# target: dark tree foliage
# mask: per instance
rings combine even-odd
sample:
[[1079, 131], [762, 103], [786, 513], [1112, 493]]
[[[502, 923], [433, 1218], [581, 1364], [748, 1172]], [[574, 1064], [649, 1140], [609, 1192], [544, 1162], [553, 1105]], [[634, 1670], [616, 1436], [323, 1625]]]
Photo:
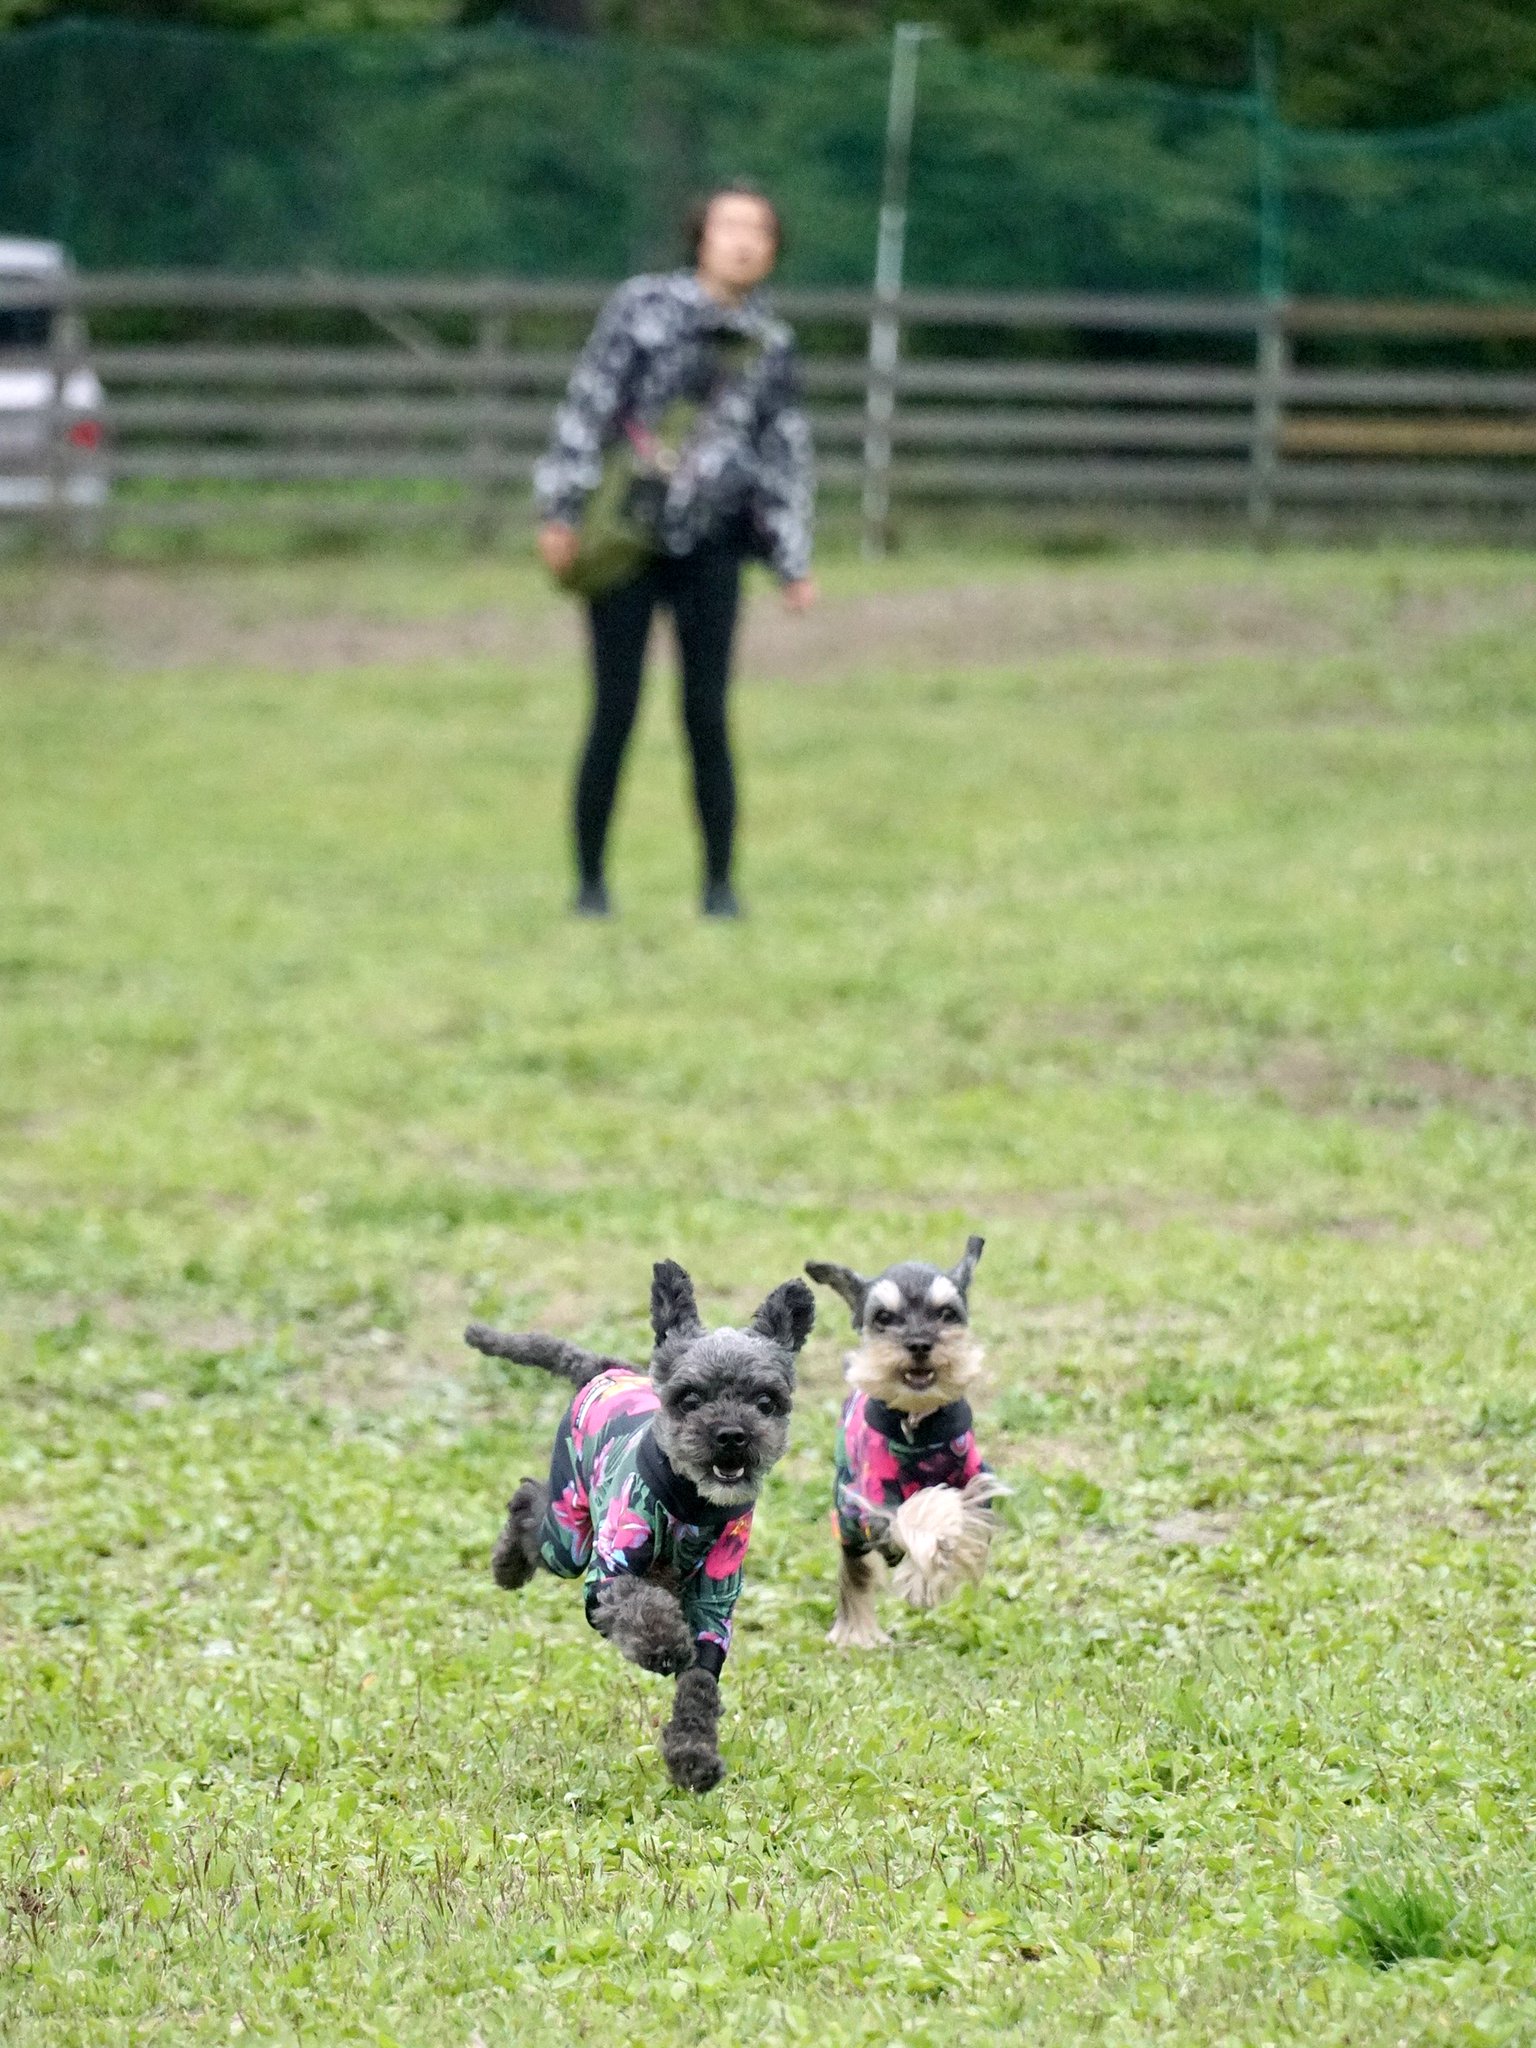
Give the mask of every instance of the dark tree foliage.
[[925, 0], [644, 0], [515, 0], [514, 13], [548, 22], [552, 9], [583, 5], [598, 26], [613, 33], [727, 40], [840, 41], [882, 33], [898, 18], [928, 19], [962, 44], [1088, 73], [1140, 77], [1186, 87], [1241, 88], [1251, 78], [1255, 29], [1266, 28], [1276, 36], [1284, 110], [1293, 121], [1326, 126], [1412, 126], [1477, 112], [1536, 94], [1536, 0]]
[[1254, 30], [1263, 26], [1276, 34], [1284, 112], [1307, 125], [1377, 128], [1432, 123], [1536, 96], [1536, 0], [0, 0], [0, 26], [72, 14], [275, 31], [337, 31], [486, 23], [500, 16], [556, 33], [706, 42], [840, 43], [882, 35], [897, 18], [927, 19], [957, 43], [1087, 74], [1138, 77], [1186, 87], [1240, 88], [1251, 76]]

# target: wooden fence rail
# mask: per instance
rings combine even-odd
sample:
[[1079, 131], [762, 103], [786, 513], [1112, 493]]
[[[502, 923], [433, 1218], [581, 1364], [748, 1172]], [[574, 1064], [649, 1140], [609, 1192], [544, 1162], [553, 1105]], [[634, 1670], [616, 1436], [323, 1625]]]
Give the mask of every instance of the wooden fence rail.
[[[897, 303], [905, 350], [896, 372], [889, 483], [895, 503], [962, 498], [1073, 511], [1195, 507], [1262, 533], [1296, 518], [1346, 516], [1382, 527], [1422, 513], [1500, 530], [1536, 523], [1536, 372], [1477, 370], [1425, 356], [1472, 341], [1536, 344], [1536, 309], [1037, 294], [910, 294]], [[111, 519], [205, 521], [323, 507], [328, 518], [442, 517], [447, 500], [483, 529], [519, 506], [581, 329], [603, 297], [599, 286], [476, 280], [226, 276], [176, 273], [0, 283], [0, 308], [54, 306], [56, 341], [46, 359], [60, 416], [67, 373], [88, 361], [104, 384]], [[865, 481], [866, 365], [859, 329], [874, 305], [866, 293], [795, 291], [779, 301], [806, 334], [805, 384], [826, 483], [837, 488]], [[83, 343], [80, 321], [103, 315], [173, 316], [179, 340]], [[1342, 341], [1413, 344], [1413, 367], [1337, 368], [1314, 358]], [[319, 319], [352, 339], [306, 344]], [[960, 337], [985, 330], [987, 354], [965, 355]], [[216, 332], [191, 340], [198, 316]]]

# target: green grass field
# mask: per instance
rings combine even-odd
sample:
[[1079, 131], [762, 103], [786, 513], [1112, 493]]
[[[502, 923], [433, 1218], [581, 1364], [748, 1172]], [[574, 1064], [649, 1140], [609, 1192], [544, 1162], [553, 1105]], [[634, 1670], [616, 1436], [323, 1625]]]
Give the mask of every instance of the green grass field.
[[[495, 2048], [512, 2043], [1487, 2044], [1536, 2040], [1536, 1187], [1536, 590], [1528, 557], [1181, 554], [1051, 564], [929, 559], [839, 570], [806, 637], [764, 621], [741, 692], [749, 922], [701, 926], [669, 690], [655, 689], [620, 825], [611, 928], [567, 920], [563, 806], [582, 694], [566, 625], [519, 569], [384, 561], [63, 576], [19, 564], [0, 581], [0, 1650], [0, 2034], [9, 2048], [261, 2040]], [[989, 1238], [973, 1301], [993, 1373], [979, 1428], [1014, 1490], [988, 1582], [932, 1617], [890, 1612], [897, 1650], [851, 1663], [825, 1648], [835, 1567], [824, 1515], [845, 1322], [824, 1301], [789, 1454], [764, 1495], [726, 1685], [727, 1784], [702, 1801], [668, 1789], [655, 1742], [667, 1695], [588, 1631], [568, 1585], [496, 1594], [484, 1564], [509, 1484], [543, 1458], [559, 1395], [461, 1349], [469, 1312], [640, 1354], [650, 1260], [681, 1256], [713, 1317], [738, 1315], [806, 1258], [955, 1257], [971, 1227]]]

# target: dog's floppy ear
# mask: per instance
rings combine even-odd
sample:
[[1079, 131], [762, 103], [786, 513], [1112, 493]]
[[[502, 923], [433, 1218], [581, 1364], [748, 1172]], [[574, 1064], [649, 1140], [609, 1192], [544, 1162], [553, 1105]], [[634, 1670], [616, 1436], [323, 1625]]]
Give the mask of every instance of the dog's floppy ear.
[[985, 1238], [973, 1234], [968, 1240], [963, 1257], [949, 1275], [963, 1299], [967, 1295], [970, 1283], [984, 1247]]
[[803, 1281], [795, 1278], [783, 1283], [772, 1291], [754, 1314], [750, 1328], [793, 1353], [798, 1353], [811, 1331], [815, 1318], [815, 1303], [813, 1294]]
[[872, 1282], [847, 1267], [825, 1261], [808, 1261], [805, 1270], [816, 1283], [832, 1287], [850, 1307], [854, 1329], [862, 1327], [864, 1305]]
[[658, 1346], [670, 1338], [687, 1340], [703, 1334], [704, 1328], [698, 1312], [692, 1281], [685, 1269], [674, 1260], [661, 1260], [654, 1264], [651, 1297], [651, 1322]]

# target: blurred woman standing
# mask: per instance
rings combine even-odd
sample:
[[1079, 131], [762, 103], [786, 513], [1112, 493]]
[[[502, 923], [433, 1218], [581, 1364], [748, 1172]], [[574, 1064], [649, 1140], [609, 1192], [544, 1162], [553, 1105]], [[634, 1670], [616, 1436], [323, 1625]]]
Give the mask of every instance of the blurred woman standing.
[[[756, 556], [776, 573], [788, 608], [801, 612], [815, 600], [810, 568], [814, 487], [809, 429], [800, 405], [794, 337], [757, 296], [778, 259], [782, 228], [772, 203], [750, 187], [735, 184], [713, 192], [689, 218], [693, 268], [634, 278], [611, 295], [577, 363], [535, 480], [541, 560], [562, 581], [578, 576], [585, 513], [615, 448], [627, 440], [654, 472], [646, 551], [635, 569], [588, 599], [593, 700], [573, 798], [580, 916], [610, 914], [604, 854], [624, 757], [638, 707], [652, 616], [660, 604], [673, 613], [680, 654], [683, 715], [704, 852], [703, 913], [711, 918], [741, 915], [732, 879], [737, 796], [726, 709], [743, 561]], [[657, 437], [682, 404], [688, 431], [675, 447], [658, 446]]]

